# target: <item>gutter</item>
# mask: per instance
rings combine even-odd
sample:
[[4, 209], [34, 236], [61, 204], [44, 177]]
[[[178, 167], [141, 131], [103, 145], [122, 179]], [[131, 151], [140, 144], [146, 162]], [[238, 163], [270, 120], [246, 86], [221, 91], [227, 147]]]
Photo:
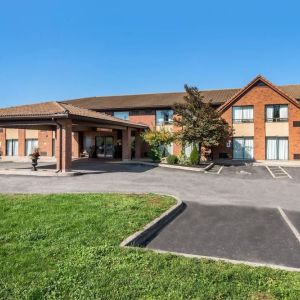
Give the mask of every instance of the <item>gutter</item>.
[[60, 130], [58, 131], [60, 131], [59, 138], [59, 168], [60, 169], [56, 170], [56, 173], [62, 172], [62, 126], [59, 122], [58, 123], [56, 119], [52, 118], [52, 121], [58, 126]]

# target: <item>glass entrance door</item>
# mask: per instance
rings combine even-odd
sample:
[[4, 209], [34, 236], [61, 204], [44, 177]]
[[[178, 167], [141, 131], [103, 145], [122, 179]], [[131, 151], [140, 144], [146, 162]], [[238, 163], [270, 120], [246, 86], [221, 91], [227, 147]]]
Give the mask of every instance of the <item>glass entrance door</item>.
[[271, 138], [266, 138], [266, 159], [269, 160], [288, 160], [288, 138], [284, 137], [269, 137]]
[[97, 157], [102, 158], [112, 158], [113, 156], [113, 137], [109, 136], [107, 137], [97, 136], [96, 139], [95, 143], [96, 147], [96, 153]]
[[238, 138], [233, 138], [233, 159], [248, 160], [252, 160], [254, 157], [254, 151], [253, 138], [246, 138], [240, 137]]

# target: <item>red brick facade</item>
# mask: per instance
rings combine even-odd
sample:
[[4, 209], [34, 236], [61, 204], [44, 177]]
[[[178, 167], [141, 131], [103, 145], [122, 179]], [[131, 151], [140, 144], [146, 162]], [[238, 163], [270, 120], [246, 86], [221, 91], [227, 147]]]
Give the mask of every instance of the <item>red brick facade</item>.
[[[267, 85], [256, 85], [250, 89], [247, 93], [241, 96], [233, 105], [238, 106], [253, 106], [254, 122], [254, 160], [266, 160], [266, 150], [265, 146], [266, 136], [265, 109], [265, 105], [280, 104], [288, 104], [288, 115], [289, 133], [288, 137], [289, 141], [289, 159], [292, 160], [295, 154], [300, 154], [300, 127], [294, 127], [295, 122], [300, 121], [300, 109], [294, 104], [289, 101], [284, 97]], [[214, 158], [219, 158], [219, 153], [227, 153], [229, 157], [232, 157], [232, 143], [230, 148], [228, 148], [224, 145], [214, 150]], [[231, 106], [222, 113], [222, 117], [228, 124], [232, 125], [232, 106]]]
[[[270, 105], [283, 104], [288, 105], [288, 158], [292, 160], [300, 157], [300, 109], [298, 103], [293, 99], [283, 93], [271, 84], [263, 80], [256, 79], [251, 87], [251, 83], [246, 88], [236, 95], [236, 98], [228, 101], [220, 108], [222, 112], [221, 116], [228, 124], [232, 125], [232, 106], [253, 106], [253, 112], [254, 118], [252, 126], [254, 127], [253, 137], [254, 151], [254, 159], [258, 160], [262, 160], [266, 159], [266, 133], [265, 110], [266, 105]], [[138, 142], [135, 148], [144, 155], [148, 148], [143, 145], [134, 131], [130, 137], [123, 132], [123, 138], [116, 130], [102, 129], [99, 131], [95, 130], [82, 132], [73, 132], [71, 141], [67, 140], [65, 145], [62, 145], [63, 151], [70, 152], [74, 158], [79, 158], [83, 151], [83, 142], [84, 136], [89, 136], [94, 146], [96, 136], [113, 136], [113, 144], [122, 139], [127, 145], [134, 136]], [[38, 143], [41, 155], [51, 157], [54, 155], [53, 150], [53, 144], [55, 141], [56, 154], [60, 146], [59, 143], [58, 134], [51, 131], [38, 131]], [[141, 110], [133, 109], [129, 111], [129, 121], [137, 123], [142, 123], [148, 125], [150, 129], [156, 127], [156, 111], [153, 107], [145, 110]], [[216, 149], [213, 149], [213, 159], [220, 158], [220, 154], [227, 154], [228, 158], [232, 158], [233, 155], [232, 142], [226, 145], [222, 145]], [[26, 129], [18, 129], [19, 149], [19, 156], [25, 156], [25, 149]], [[0, 130], [0, 155], [5, 156], [6, 146], [6, 129]], [[181, 145], [173, 143], [173, 153], [177, 155], [181, 154]], [[63, 133], [71, 130], [70, 124], [64, 124]], [[68, 168], [69, 162], [62, 162], [63, 166]], [[128, 150], [125, 154], [126, 159], [130, 157]], [[177, 131], [181, 129], [173, 127], [172, 131]], [[112, 110], [109, 114], [113, 114]]]

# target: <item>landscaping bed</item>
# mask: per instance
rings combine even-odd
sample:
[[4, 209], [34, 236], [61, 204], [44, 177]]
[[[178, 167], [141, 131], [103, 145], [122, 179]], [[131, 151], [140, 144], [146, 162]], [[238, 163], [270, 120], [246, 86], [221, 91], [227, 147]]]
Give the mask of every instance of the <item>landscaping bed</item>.
[[59, 194], [54, 195], [0, 195], [0, 299], [91, 299], [185, 299], [189, 298], [210, 299], [300, 299], [300, 274], [266, 268], [256, 268], [243, 265], [234, 265], [221, 262], [185, 258], [166, 254], [159, 254], [140, 249], [122, 248], [118, 245], [124, 239], [164, 212], [176, 202], [173, 198], [151, 194], [144, 195], [100, 194]]

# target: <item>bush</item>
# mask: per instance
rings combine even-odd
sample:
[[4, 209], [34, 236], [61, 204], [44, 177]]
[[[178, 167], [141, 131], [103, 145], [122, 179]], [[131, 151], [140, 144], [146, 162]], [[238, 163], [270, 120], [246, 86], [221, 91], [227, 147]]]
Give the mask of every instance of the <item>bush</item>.
[[168, 165], [169, 164], [177, 164], [178, 162], [178, 157], [175, 155], [169, 155], [167, 158]]
[[149, 156], [153, 162], [160, 162], [162, 158], [161, 153], [161, 152], [158, 148], [152, 147], [149, 152]]
[[199, 152], [196, 146], [193, 146], [193, 149], [190, 156], [190, 161], [192, 165], [196, 165], [199, 164]]

